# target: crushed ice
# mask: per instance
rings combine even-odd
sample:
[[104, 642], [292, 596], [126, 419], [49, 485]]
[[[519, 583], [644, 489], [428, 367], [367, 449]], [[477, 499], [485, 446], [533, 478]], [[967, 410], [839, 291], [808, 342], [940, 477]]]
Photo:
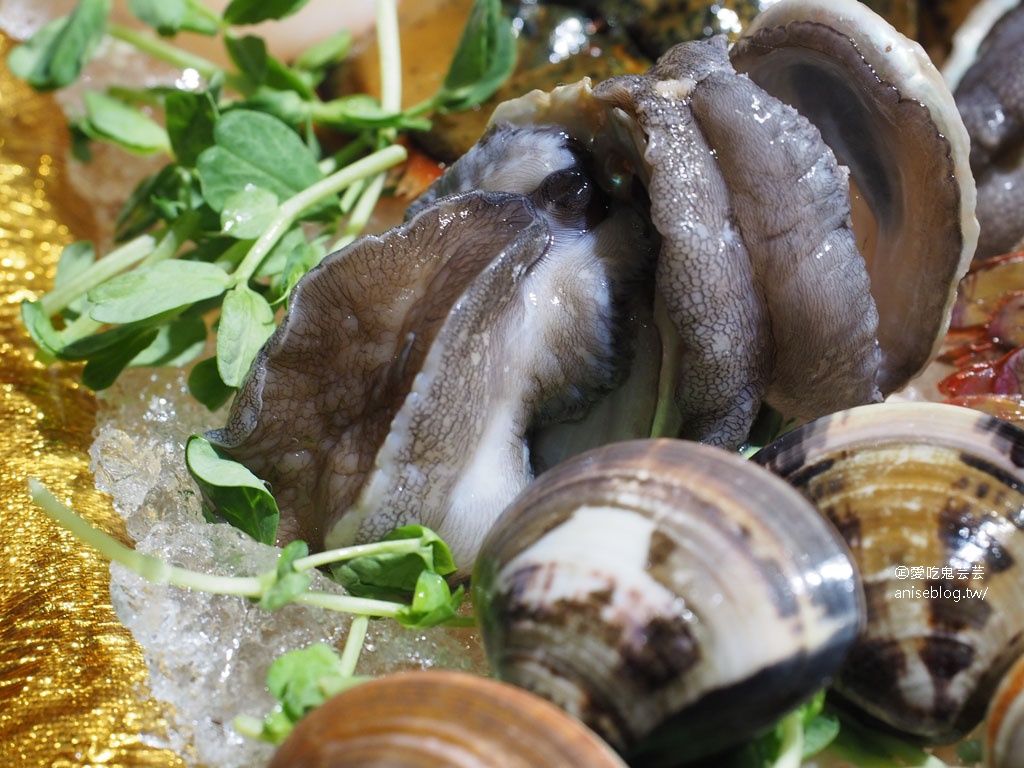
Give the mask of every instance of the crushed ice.
[[[295, 604], [271, 613], [243, 600], [150, 584], [117, 565], [112, 569], [111, 591], [114, 609], [142, 648], [150, 674], [150, 695], [167, 704], [168, 731], [143, 735], [149, 743], [175, 750], [191, 765], [227, 768], [265, 764], [272, 752], [272, 746], [241, 737], [230, 724], [239, 713], [262, 717], [274, 704], [264, 685], [267, 667], [280, 653], [321, 641], [342, 645], [349, 622], [347, 616]], [[273, 566], [279, 550], [253, 541], [229, 525], [212, 525], [204, 520], [198, 495], [184, 464], [184, 445], [189, 435], [222, 424], [224, 416], [209, 413], [188, 396], [182, 371], [134, 372], [123, 377], [117, 386], [102, 397], [90, 459], [98, 488], [110, 495], [139, 551], [157, 555], [175, 564], [203, 572], [230, 575], [254, 575]], [[387, 620], [372, 623], [357, 673], [378, 674], [403, 668], [437, 666], [485, 671], [476, 635], [464, 630], [408, 631]], [[341, 588], [318, 574], [316, 589], [341, 592]]]

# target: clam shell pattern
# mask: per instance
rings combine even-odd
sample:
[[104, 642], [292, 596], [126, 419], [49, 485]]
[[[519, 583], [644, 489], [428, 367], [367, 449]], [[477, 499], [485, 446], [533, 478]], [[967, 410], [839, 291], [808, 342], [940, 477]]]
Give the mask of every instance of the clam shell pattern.
[[1024, 655], [1013, 664], [1000, 683], [988, 709], [984, 734], [984, 751], [986, 768], [1020, 768], [1024, 755]]
[[1003, 672], [1024, 650], [1024, 470], [1024, 431], [988, 415], [947, 404], [904, 403], [860, 407], [826, 417], [787, 434], [753, 457], [804, 493], [843, 534], [858, 565], [867, 602], [868, 628], [853, 648], [834, 687], [841, 696], [873, 718], [927, 743], [952, 742], [978, 724]]
[[269, 768], [469, 768], [564, 768], [571, 765], [592, 768], [626, 768], [625, 764], [597, 736], [548, 702], [510, 685], [467, 673], [434, 670], [399, 673], [364, 682], [331, 698], [304, 718], [274, 756]]
[[589, 725], [637, 765], [654, 766], [666, 752], [675, 760], [710, 753], [750, 736], [822, 686], [841, 661], [861, 625], [863, 606], [847, 551], [836, 533], [794, 489], [738, 455], [704, 445], [671, 440], [626, 441], [595, 449], [550, 470], [518, 497], [487, 537], [474, 576], [473, 596], [489, 660], [498, 677], [546, 697]]

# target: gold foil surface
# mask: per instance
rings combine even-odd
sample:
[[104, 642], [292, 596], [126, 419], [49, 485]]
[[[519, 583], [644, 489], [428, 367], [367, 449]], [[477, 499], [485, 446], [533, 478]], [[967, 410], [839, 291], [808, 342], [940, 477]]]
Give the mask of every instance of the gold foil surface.
[[173, 753], [144, 744], [139, 734], [162, 728], [159, 706], [145, 696], [146, 670], [141, 652], [110, 606], [108, 563], [55, 525], [30, 502], [25, 478], [36, 477], [96, 525], [124, 539], [123, 521], [94, 487], [87, 456], [95, 417], [95, 398], [77, 383], [76, 367], [59, 365], [47, 367], [33, 360], [33, 345], [19, 321], [20, 301], [34, 298], [51, 286], [59, 252], [71, 240], [92, 238], [95, 231], [89, 207], [70, 187], [64, 162], [69, 142], [63, 114], [53, 99], [35, 93], [6, 70], [6, 55], [12, 43], [0, 34], [0, 398], [0, 653], [0, 765], [24, 768], [35, 766], [184, 766], [183, 760]]

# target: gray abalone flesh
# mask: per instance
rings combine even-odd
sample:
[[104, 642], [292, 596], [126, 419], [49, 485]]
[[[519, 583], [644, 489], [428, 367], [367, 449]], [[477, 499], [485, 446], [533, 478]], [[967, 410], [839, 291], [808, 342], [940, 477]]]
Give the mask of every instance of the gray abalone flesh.
[[287, 317], [263, 349], [223, 428], [210, 439], [271, 485], [282, 509], [282, 534], [329, 546], [375, 539], [396, 525], [417, 522], [435, 529], [451, 546], [464, 576], [470, 572], [482, 539], [503, 508], [547, 465], [604, 442], [654, 434], [682, 436], [731, 449], [743, 443], [763, 402], [800, 421], [883, 398], [925, 367], [941, 341], [958, 280], [971, 260], [977, 236], [967, 137], [949, 92], [921, 49], [858, 2], [786, 0], [761, 15], [730, 53], [723, 38], [679, 44], [646, 73], [536, 92], [498, 106], [487, 134], [412, 209], [406, 224], [332, 254], [297, 286]]

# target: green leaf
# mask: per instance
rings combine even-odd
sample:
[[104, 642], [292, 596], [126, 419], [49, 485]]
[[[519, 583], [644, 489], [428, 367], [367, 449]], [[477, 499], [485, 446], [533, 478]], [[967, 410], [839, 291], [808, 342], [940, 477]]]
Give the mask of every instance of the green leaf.
[[514, 70], [516, 59], [515, 37], [510, 20], [503, 15], [500, 0], [477, 0], [473, 7], [441, 89], [435, 100], [440, 109], [449, 111], [467, 109], [480, 103], [490, 97]]
[[297, 69], [319, 75], [329, 67], [344, 60], [348, 55], [351, 48], [352, 36], [348, 30], [341, 30], [305, 49], [294, 62], [293, 66]]
[[274, 573], [275, 577], [274, 583], [265, 590], [259, 601], [260, 607], [270, 610], [276, 610], [291, 602], [295, 597], [306, 592], [312, 583], [313, 575], [308, 571], [297, 571], [294, 566], [295, 561], [310, 554], [308, 547], [304, 541], [293, 541], [283, 548]]
[[[54, 289], [70, 285], [91, 266], [95, 263], [96, 255], [93, 243], [86, 241], [78, 241], [65, 246], [60, 255], [54, 280]], [[77, 317], [83, 310], [87, 303], [86, 298], [82, 296], [69, 304], [62, 314], [66, 317]]]
[[218, 116], [213, 96], [209, 92], [197, 93], [181, 90], [174, 90], [164, 98], [165, 124], [172, 149], [179, 163], [186, 167], [193, 167], [200, 153], [214, 144], [214, 126]]
[[262, 38], [250, 35], [239, 37], [229, 34], [224, 37], [225, 45], [231, 59], [240, 72], [249, 82], [252, 88], [256, 88], [266, 80], [268, 69], [268, 57], [266, 45]]
[[218, 371], [225, 384], [235, 387], [241, 386], [257, 354], [276, 327], [273, 310], [262, 296], [245, 286], [237, 286], [226, 294], [218, 327], [217, 344]]
[[107, 347], [89, 358], [82, 372], [82, 380], [85, 385], [95, 391], [100, 391], [112, 385], [124, 369], [130, 364], [132, 360], [150, 345], [157, 336], [157, 329], [153, 327], [130, 327], [130, 333], [125, 334], [123, 343]]
[[213, 36], [220, 30], [214, 20], [207, 15], [200, 13], [186, 0], [129, 0], [129, 9], [134, 16], [164, 36], [172, 36], [183, 30]]
[[324, 178], [313, 155], [296, 133], [278, 118], [250, 110], [236, 109], [224, 114], [217, 123], [214, 130], [216, 145], [202, 152], [198, 159], [197, 168], [206, 201], [219, 212], [229, 197], [249, 185], [255, 185], [271, 191], [281, 200], [286, 200]]
[[367, 129], [390, 127], [402, 130], [427, 130], [430, 126], [430, 121], [424, 118], [410, 117], [402, 113], [392, 113], [384, 111], [377, 99], [365, 94], [355, 94], [313, 105], [313, 117], [319, 123], [345, 131], [358, 132]]
[[223, 19], [230, 24], [242, 25], [255, 24], [268, 20], [279, 20], [298, 12], [309, 0], [232, 0], [223, 12]]
[[421, 573], [427, 571], [444, 575], [454, 572], [455, 566], [449, 549], [439, 536], [430, 529], [415, 524], [395, 529], [380, 541], [394, 541], [419, 539], [422, 543], [416, 552], [389, 553], [358, 557], [335, 566], [332, 570], [335, 577], [348, 591], [357, 596], [398, 601], [404, 600], [417, 589]]
[[80, 0], [70, 15], [55, 20], [43, 27], [24, 43], [14, 48], [9, 55], [8, 63], [12, 72], [17, 76], [28, 81], [35, 88], [41, 90], [55, 90], [76, 81], [86, 63], [90, 60], [106, 31], [107, 18], [111, 10], [112, 0]]
[[316, 643], [306, 648], [285, 653], [271, 663], [267, 675], [267, 686], [270, 692], [280, 704], [283, 712], [294, 722], [321, 704], [338, 689], [337, 683], [347, 678], [341, 658], [335, 649], [325, 643]]
[[211, 357], [198, 362], [190, 371], [187, 382], [189, 390], [193, 397], [211, 411], [216, 411], [227, 403], [236, 390], [225, 384], [221, 379], [217, 369], [217, 361], [215, 357]]
[[258, 238], [268, 227], [279, 213], [279, 202], [274, 192], [251, 185], [228, 197], [221, 212], [221, 233], [242, 240]]
[[206, 501], [220, 517], [262, 543], [274, 544], [279, 517], [277, 504], [263, 482], [242, 465], [221, 456], [210, 442], [200, 435], [192, 435], [186, 443], [186, 462]]
[[167, 131], [159, 124], [136, 109], [121, 101], [98, 91], [87, 91], [84, 96], [86, 111], [86, 118], [76, 124], [91, 139], [109, 141], [135, 154], [145, 155], [161, 151], [170, 152], [171, 146]]
[[459, 587], [455, 593], [451, 593], [447, 583], [441, 575], [428, 571], [423, 571], [418, 578], [411, 605], [400, 610], [395, 618], [403, 626], [410, 628], [424, 628], [442, 625], [457, 617], [458, 610], [465, 598], [463, 587]]
[[226, 291], [231, 282], [230, 275], [212, 264], [175, 259], [141, 267], [117, 276], [89, 292], [89, 298], [95, 306], [91, 309], [90, 316], [99, 322], [112, 323], [127, 323], [142, 320], [210, 298], [218, 296]]
[[829, 746], [838, 736], [840, 728], [839, 720], [831, 715], [819, 714], [804, 724], [804, 741], [802, 757], [807, 758], [820, 752]]
[[38, 349], [38, 356], [41, 362], [48, 363], [61, 358], [65, 344], [60, 332], [55, 329], [50, 318], [45, 311], [39, 300], [31, 301], [26, 300], [21, 303], [21, 316], [23, 324]]
[[147, 348], [133, 358], [130, 363], [131, 367], [182, 366], [196, 359], [203, 351], [206, 345], [207, 327], [199, 313], [186, 313], [169, 323], [160, 325], [155, 339]]

